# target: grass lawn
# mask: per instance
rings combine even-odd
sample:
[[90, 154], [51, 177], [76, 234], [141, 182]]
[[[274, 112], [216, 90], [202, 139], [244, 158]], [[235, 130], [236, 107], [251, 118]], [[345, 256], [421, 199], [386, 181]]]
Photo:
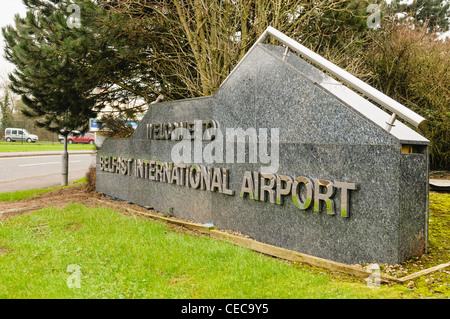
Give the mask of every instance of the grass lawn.
[[[42, 142], [33, 143], [21, 142], [0, 142], [0, 152], [14, 152], [35, 151], [63, 151], [63, 145], [57, 141], [52, 146], [51, 142], [42, 141]], [[95, 145], [85, 144], [68, 144], [68, 150], [95, 150]]]
[[[123, 215], [108, 208], [88, 207], [78, 204], [72, 204], [63, 209], [47, 208], [33, 214], [16, 217], [4, 222], [0, 229], [0, 298], [295, 298], [392, 298], [404, 296], [409, 292], [404, 286], [369, 288], [363, 281], [355, 282], [335, 281], [324, 273], [313, 273], [305, 269], [223, 242], [170, 229], [167, 225], [150, 220]], [[69, 288], [68, 283], [73, 283], [69, 266], [79, 269], [80, 288]]]
[[[164, 298], [168, 299], [183, 298], [283, 299], [288, 298], [296, 299], [397, 298], [450, 298], [450, 283], [448, 273], [443, 271], [415, 280], [415, 287], [395, 284], [383, 285], [379, 288], [369, 288], [363, 279], [272, 258], [238, 246], [212, 239], [205, 235], [195, 235], [153, 220], [126, 215], [107, 207], [87, 207], [77, 202], [60, 209], [49, 207], [32, 214], [22, 215], [0, 222], [0, 298], [16, 299], [29, 298], [62, 298], [66, 299], [79, 298]], [[430, 194], [430, 244], [434, 253], [445, 262], [449, 260], [448, 213], [450, 194]], [[9, 196], [16, 200], [25, 197], [36, 196], [31, 192]], [[72, 287], [79, 281], [80, 288]]]

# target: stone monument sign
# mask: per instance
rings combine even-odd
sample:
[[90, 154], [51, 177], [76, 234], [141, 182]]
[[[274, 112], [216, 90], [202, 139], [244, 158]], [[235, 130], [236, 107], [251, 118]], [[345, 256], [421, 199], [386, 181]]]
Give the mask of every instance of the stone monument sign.
[[[238, 64], [213, 96], [152, 104], [130, 139], [106, 139], [97, 155], [97, 190], [101, 193], [163, 212], [171, 211], [174, 216], [198, 223], [212, 223], [220, 229], [238, 231], [259, 241], [307, 254], [350, 264], [371, 262], [397, 264], [426, 250], [428, 234], [428, 163], [429, 141], [395, 117], [403, 117], [407, 122], [420, 127], [425, 123], [424, 119], [351, 76], [274, 29], [270, 27]], [[263, 44], [267, 36], [273, 36], [287, 47]], [[336, 76], [342, 83], [328, 75], [324, 71]], [[358, 89], [364, 97], [347, 86]]]

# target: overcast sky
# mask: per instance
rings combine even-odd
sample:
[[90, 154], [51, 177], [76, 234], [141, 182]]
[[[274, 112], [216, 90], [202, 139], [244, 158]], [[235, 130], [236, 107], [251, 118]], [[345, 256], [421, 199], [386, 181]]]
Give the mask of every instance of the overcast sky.
[[[21, 0], [1, 0], [0, 5], [0, 29], [8, 25], [13, 24], [15, 14], [17, 13], [24, 17], [26, 11], [24, 6]], [[14, 68], [14, 66], [4, 59], [4, 41], [3, 36], [0, 32], [0, 79], [3, 79], [7, 77], [7, 73], [11, 72]]]

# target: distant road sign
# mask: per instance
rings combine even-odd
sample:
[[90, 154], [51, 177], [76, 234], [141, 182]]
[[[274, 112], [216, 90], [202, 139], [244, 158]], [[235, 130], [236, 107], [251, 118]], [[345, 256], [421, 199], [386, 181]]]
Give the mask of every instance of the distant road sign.
[[99, 127], [98, 119], [92, 118], [90, 118], [89, 125], [89, 131], [94, 132], [96, 132], [100, 130]]

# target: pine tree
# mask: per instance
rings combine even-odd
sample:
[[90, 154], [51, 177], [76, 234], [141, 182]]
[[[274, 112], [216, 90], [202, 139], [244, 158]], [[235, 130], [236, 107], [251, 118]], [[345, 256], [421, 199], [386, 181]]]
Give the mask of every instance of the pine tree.
[[89, 118], [94, 117], [102, 107], [94, 90], [99, 83], [99, 74], [94, 69], [85, 67], [84, 63], [90, 63], [90, 47], [96, 48], [96, 37], [89, 19], [97, 8], [91, 1], [84, 1], [77, 3], [83, 8], [86, 19], [84, 26], [76, 24], [75, 28], [70, 23], [66, 3], [58, 0], [23, 0], [28, 9], [25, 18], [15, 17], [16, 27], [8, 26], [2, 30], [6, 41], [5, 52], [6, 58], [16, 66], [15, 71], [9, 75], [12, 91], [21, 96], [22, 100], [28, 108], [21, 110], [25, 115], [35, 119], [37, 126], [43, 127], [52, 132], [60, 132], [65, 136], [64, 151], [62, 155], [63, 168], [62, 173], [62, 185], [68, 185], [68, 167], [67, 136], [71, 131], [78, 130], [84, 133], [88, 128]]
[[7, 127], [10, 115], [10, 111], [11, 103], [8, 90], [5, 90], [5, 94], [3, 98], [3, 101], [0, 101], [1, 122], [1, 127], [3, 131], [6, 127]]
[[402, 4], [400, 0], [391, 1], [391, 9], [398, 13], [406, 13], [405, 19], [407, 19], [414, 24], [422, 26], [427, 25], [428, 27], [435, 28], [442, 32], [449, 30], [450, 24], [450, 2], [445, 0], [415, 0], [409, 4]]
[[[28, 9], [25, 18], [16, 17], [16, 24], [15, 28], [11, 26], [4, 28], [3, 32], [6, 42], [5, 54], [7, 59], [17, 67], [9, 77], [12, 91], [21, 96], [22, 100], [28, 108], [23, 111], [25, 115], [36, 119], [36, 124], [51, 131], [58, 132], [63, 129], [65, 134], [73, 130], [87, 130], [89, 117], [95, 117], [98, 110], [97, 98], [93, 91], [98, 83], [98, 79], [78, 62], [89, 56], [89, 48], [93, 40], [92, 36], [84, 36], [89, 33], [88, 26], [77, 29], [68, 27], [66, 5], [57, 1], [23, 0]], [[83, 8], [88, 12], [88, 3], [84, 2]]]

